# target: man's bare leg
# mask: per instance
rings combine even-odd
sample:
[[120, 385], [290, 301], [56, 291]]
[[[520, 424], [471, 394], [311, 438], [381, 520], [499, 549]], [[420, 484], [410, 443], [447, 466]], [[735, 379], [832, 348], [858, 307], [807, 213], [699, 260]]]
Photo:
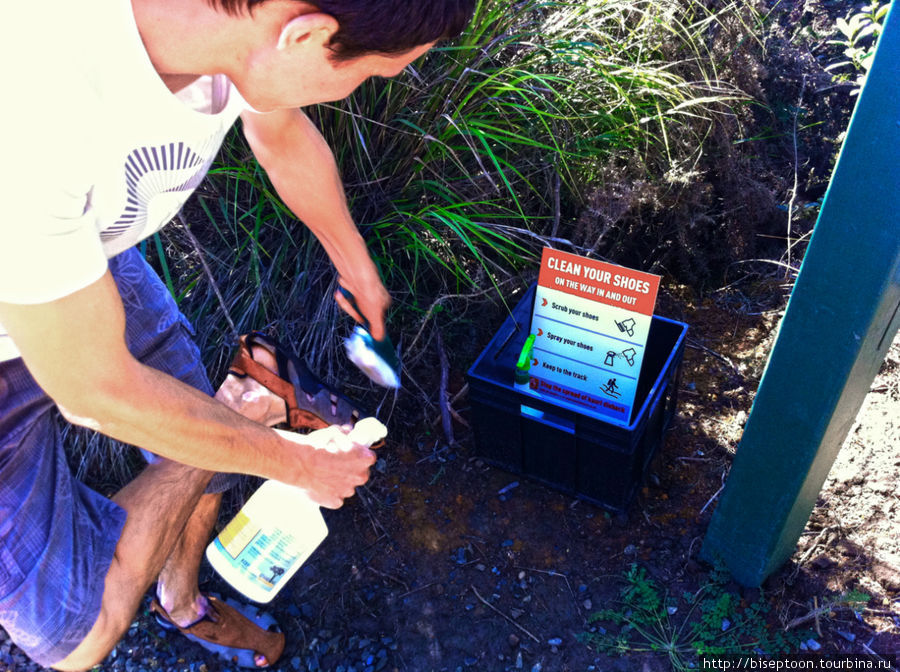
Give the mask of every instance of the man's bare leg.
[[[128, 629], [146, 591], [157, 578], [178, 543], [184, 529], [197, 508], [205, 488], [214, 474], [165, 460], [150, 465], [135, 479], [114, 496], [113, 500], [125, 509], [128, 515], [111, 564], [106, 576], [100, 614], [85, 639], [72, 653], [52, 667], [61, 670], [85, 670], [102, 661]], [[204, 517], [209, 515], [208, 510], [201, 513]], [[205, 502], [201, 510], [210, 506]]]
[[160, 603], [175, 623], [184, 627], [194, 622], [206, 612], [207, 604], [199, 593], [199, 569], [210, 534], [216, 521], [221, 500], [221, 494], [204, 494], [200, 499], [162, 570], [159, 575], [157, 586], [157, 596]]
[[[163, 607], [176, 623], [183, 626], [195, 621], [207, 605], [199, 594], [198, 573], [206, 543], [217, 517], [222, 495], [202, 494], [213, 474], [165, 460], [147, 467], [143, 473], [119, 492], [113, 499], [128, 512], [128, 519], [106, 579], [103, 601], [97, 622], [82, 643], [67, 658], [52, 667], [61, 670], [85, 670], [105, 658], [128, 628], [149, 586], [158, 579], [158, 594]], [[284, 401], [253, 380], [228, 375], [216, 394], [218, 400], [250, 419], [271, 426], [285, 421]], [[254, 357], [270, 370], [278, 371], [274, 356], [264, 348], [254, 348]], [[265, 657], [259, 657], [256, 664], [265, 665]], [[160, 502], [167, 502], [167, 508], [161, 511]]]
[[[195, 622], [209, 611], [209, 605], [205, 597], [199, 592], [199, 568], [214, 525], [216, 521], [221, 500], [221, 494], [204, 494], [199, 501], [198, 505], [185, 527], [172, 553], [160, 573], [157, 586], [157, 594], [160, 604], [174, 622], [180, 626], [185, 627]], [[253, 662], [263, 667], [269, 663], [264, 655], [256, 655]]]

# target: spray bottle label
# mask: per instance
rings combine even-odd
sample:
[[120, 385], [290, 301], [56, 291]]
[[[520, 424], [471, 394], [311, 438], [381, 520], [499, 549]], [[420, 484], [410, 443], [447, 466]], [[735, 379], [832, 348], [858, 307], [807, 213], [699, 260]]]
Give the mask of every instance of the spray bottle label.
[[[240, 511], [213, 542], [220, 554], [235, 570], [240, 571], [244, 578], [266, 592], [272, 590], [302, 554], [302, 549], [298, 547], [294, 536], [277, 527], [270, 527], [264, 531], [242, 512]], [[309, 549], [308, 555], [315, 549]]]

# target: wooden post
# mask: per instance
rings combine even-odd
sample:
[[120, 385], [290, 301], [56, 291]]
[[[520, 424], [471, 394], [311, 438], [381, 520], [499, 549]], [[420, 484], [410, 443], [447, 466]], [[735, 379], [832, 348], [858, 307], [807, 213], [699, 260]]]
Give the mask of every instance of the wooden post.
[[895, 4], [888, 16], [869, 75], [854, 112], [832, 179], [721, 499], [706, 534], [701, 556], [712, 562], [723, 561], [738, 583], [757, 587], [792, 555], [819, 493], [900, 324], [900, 77], [900, 13]]

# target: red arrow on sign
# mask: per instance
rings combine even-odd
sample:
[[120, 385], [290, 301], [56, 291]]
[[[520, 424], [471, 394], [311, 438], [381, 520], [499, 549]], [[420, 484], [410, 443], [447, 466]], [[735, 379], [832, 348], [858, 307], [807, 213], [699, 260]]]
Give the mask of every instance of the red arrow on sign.
[[539, 328], [538, 331], [537, 335], [538, 337], [542, 336], [543, 332], [541, 328]]
[[546, 298], [543, 298], [543, 300], [542, 307], [546, 306], [548, 302]]

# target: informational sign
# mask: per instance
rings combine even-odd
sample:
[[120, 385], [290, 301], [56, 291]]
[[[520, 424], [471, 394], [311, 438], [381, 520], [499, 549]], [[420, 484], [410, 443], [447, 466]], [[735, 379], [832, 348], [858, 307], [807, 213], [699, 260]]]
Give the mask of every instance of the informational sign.
[[532, 333], [536, 335], [531, 370], [531, 386], [535, 391], [557, 397], [625, 423], [630, 419], [660, 280], [658, 276], [556, 250], [544, 248], [532, 318]]

